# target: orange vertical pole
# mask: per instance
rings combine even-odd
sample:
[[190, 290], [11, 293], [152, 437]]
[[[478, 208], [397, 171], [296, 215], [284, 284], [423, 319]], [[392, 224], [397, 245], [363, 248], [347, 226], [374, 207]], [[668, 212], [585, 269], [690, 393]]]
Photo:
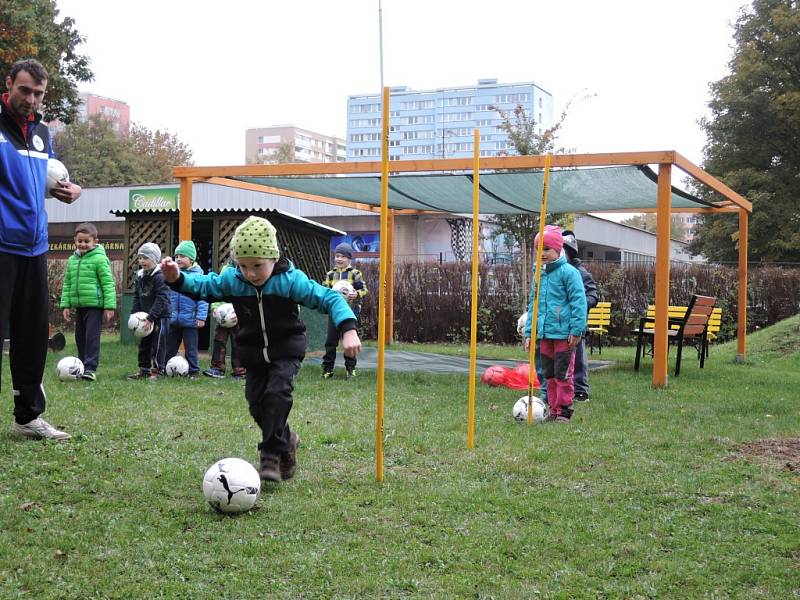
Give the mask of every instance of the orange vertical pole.
[[180, 180], [179, 222], [179, 241], [192, 239], [192, 178], [183, 176]]
[[670, 264], [670, 230], [671, 208], [671, 163], [659, 164], [657, 200], [656, 274], [655, 288], [654, 353], [652, 384], [654, 388], [667, 387], [668, 350], [668, 319]]
[[379, 279], [378, 330], [377, 399], [376, 446], [376, 475], [379, 482], [383, 481], [383, 445], [384, 381], [386, 326], [386, 304], [388, 248], [388, 184], [389, 172], [388, 168], [389, 106], [390, 93], [388, 87], [383, 87], [382, 113], [382, 156], [381, 189], [380, 248]]
[[394, 211], [390, 209], [388, 212], [387, 229], [387, 262], [386, 285], [387, 300], [386, 307], [386, 336], [385, 345], [390, 346], [393, 340], [393, 282], [395, 218]]
[[746, 358], [746, 332], [747, 318], [748, 284], [747, 274], [748, 266], [748, 259], [749, 219], [747, 211], [739, 208], [739, 229], [738, 286], [737, 344], [737, 354], [736, 361], [740, 363], [744, 362]]
[[468, 419], [468, 448], [473, 450], [474, 444], [475, 393], [476, 381], [477, 334], [478, 284], [479, 256], [478, 252], [479, 234], [479, 202], [480, 186], [479, 156], [480, 129], [475, 128], [474, 133], [473, 179], [473, 218], [472, 223], [473, 229], [472, 244], [471, 303], [470, 332], [470, 357], [469, 380]]

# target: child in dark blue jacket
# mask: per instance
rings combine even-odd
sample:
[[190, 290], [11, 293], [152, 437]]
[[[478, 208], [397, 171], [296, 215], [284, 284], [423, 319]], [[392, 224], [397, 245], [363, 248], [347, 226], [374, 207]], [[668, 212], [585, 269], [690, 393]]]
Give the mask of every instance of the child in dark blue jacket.
[[237, 342], [242, 363], [247, 369], [245, 393], [251, 415], [262, 430], [262, 439], [259, 445], [261, 479], [274, 482], [290, 479], [295, 473], [297, 448], [300, 440], [296, 432], [290, 430], [287, 420], [293, 403], [294, 381], [306, 351], [305, 325], [299, 318], [299, 304], [330, 315], [342, 334], [342, 345], [346, 355], [353, 356], [362, 349], [356, 330], [356, 318], [344, 298], [338, 293], [311, 280], [287, 259], [280, 257], [276, 230], [267, 219], [251, 216], [237, 228], [231, 242], [231, 250], [238, 264], [237, 268], [226, 269], [219, 274], [199, 275], [183, 272], [169, 256], [162, 263], [162, 271], [171, 288], [193, 297], [232, 302], [238, 318]]
[[[203, 300], [196, 300], [174, 290], [170, 290], [171, 311], [167, 353], [168, 360], [177, 354], [181, 341], [184, 345], [185, 357], [189, 365], [188, 376], [194, 378], [199, 377], [198, 343], [199, 331], [204, 326], [208, 315], [208, 303]], [[174, 252], [174, 260], [183, 272], [203, 275], [203, 269], [196, 263], [197, 253], [194, 243], [190, 239], [179, 243]]]

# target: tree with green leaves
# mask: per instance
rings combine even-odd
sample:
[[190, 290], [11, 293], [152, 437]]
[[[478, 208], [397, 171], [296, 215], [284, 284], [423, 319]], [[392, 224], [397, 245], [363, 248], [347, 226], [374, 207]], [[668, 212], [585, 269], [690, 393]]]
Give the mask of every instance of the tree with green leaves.
[[247, 159], [247, 164], [285, 164], [297, 162], [295, 151], [295, 144], [291, 141], [287, 141], [280, 144], [278, 148], [272, 153], [264, 155], [258, 155]]
[[[751, 260], [770, 262], [800, 262], [800, 103], [800, 4], [795, 0], [753, 0], [752, 6], [742, 11], [734, 26], [734, 53], [729, 65], [731, 73], [711, 85], [710, 117], [700, 122], [707, 135], [703, 167], [753, 203], [753, 211], [750, 222], [749, 251]], [[698, 236], [691, 245], [692, 251], [718, 261], [735, 261], [738, 255], [738, 216], [729, 214], [705, 216], [699, 228]], [[694, 186], [695, 193], [709, 200], [721, 199], [705, 188]]]
[[[513, 154], [522, 155], [564, 154], [574, 150], [556, 146], [558, 133], [563, 126], [575, 97], [568, 101], [554, 125], [540, 132], [540, 126], [522, 105], [517, 105], [511, 114], [494, 107], [502, 120], [498, 127], [507, 134]], [[539, 229], [539, 219], [536, 213], [496, 215], [491, 219], [495, 227], [495, 233], [504, 235], [512, 246], [519, 246], [523, 260], [523, 271], [527, 279], [534, 256], [533, 240]], [[549, 214], [546, 218], [550, 223], [572, 229], [574, 222], [574, 214]]]
[[188, 146], [179, 140], [176, 134], [158, 130], [152, 131], [141, 125], [134, 123], [131, 127], [129, 138], [133, 152], [140, 160], [149, 183], [157, 183], [173, 181], [172, 170], [173, 166], [187, 166], [192, 164], [192, 153]]
[[[627, 225], [641, 229], [650, 232], [657, 232], [657, 217], [656, 213], [644, 213], [634, 215], [621, 221], [621, 223]], [[678, 215], [672, 215], [670, 225], [670, 237], [677, 240], [684, 240], [686, 237], [686, 228]]]
[[54, 0], [0, 0], [0, 67], [4, 81], [16, 59], [35, 58], [47, 69], [49, 76], [43, 107], [46, 121], [59, 120], [65, 123], [73, 122], [80, 102], [77, 86], [78, 82], [87, 82], [93, 80], [93, 74], [89, 66], [89, 57], [77, 53], [77, 47], [85, 40], [74, 27], [75, 23], [70, 16], [58, 21], [59, 11]]
[[54, 136], [53, 142], [55, 151], [70, 171], [71, 178], [85, 187], [156, 184], [173, 181], [171, 170], [174, 165], [191, 165], [191, 151], [172, 134], [158, 131], [154, 132], [134, 123], [129, 136], [119, 135], [108, 120], [96, 114], [89, 121], [73, 123]]

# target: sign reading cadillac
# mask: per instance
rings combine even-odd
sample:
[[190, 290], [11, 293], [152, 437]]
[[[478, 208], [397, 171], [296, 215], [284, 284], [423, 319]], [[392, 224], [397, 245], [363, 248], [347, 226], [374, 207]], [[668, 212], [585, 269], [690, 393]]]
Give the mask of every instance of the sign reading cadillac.
[[179, 202], [179, 187], [171, 188], [154, 188], [132, 189], [129, 192], [129, 210], [134, 211], [154, 211], [177, 210]]

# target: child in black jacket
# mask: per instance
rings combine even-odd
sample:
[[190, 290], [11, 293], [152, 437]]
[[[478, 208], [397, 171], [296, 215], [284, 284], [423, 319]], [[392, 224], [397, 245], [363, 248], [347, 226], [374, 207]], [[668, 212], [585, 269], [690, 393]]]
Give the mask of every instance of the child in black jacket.
[[140, 247], [137, 256], [140, 268], [136, 275], [135, 290], [132, 313], [146, 312], [148, 321], [152, 323], [152, 330], [148, 335], [140, 339], [138, 354], [139, 371], [128, 376], [130, 380], [145, 379], [156, 380], [159, 374], [163, 374], [165, 367], [170, 313], [171, 311], [169, 289], [160, 270], [161, 250], [157, 244], [148, 241]]

